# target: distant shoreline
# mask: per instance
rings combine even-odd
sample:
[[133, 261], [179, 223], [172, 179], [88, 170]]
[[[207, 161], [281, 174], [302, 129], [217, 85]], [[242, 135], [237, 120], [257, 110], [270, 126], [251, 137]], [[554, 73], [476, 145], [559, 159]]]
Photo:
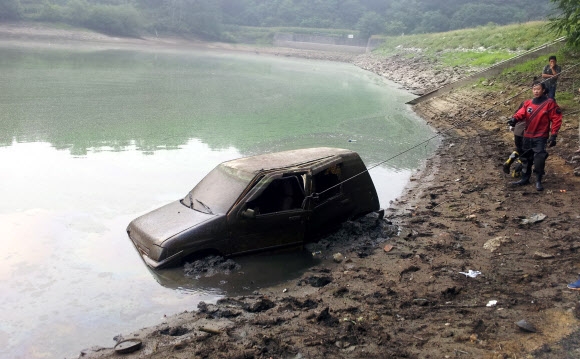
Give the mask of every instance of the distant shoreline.
[[286, 47], [280, 47], [212, 42], [175, 37], [154, 37], [130, 38], [110, 36], [84, 29], [58, 28], [36, 23], [0, 23], [0, 46], [11, 47], [54, 49], [73, 49], [81, 51], [116, 50], [124, 50], [166, 52], [185, 52], [195, 50], [225, 52], [234, 52], [270, 56], [279, 56], [349, 63], [399, 84], [405, 89], [416, 94], [421, 94], [432, 88], [440, 86], [442, 80], [438, 73], [446, 73], [444, 79], [449, 82], [457, 79], [464, 74], [455, 70], [435, 72], [433, 64], [419, 57], [411, 60], [397, 55], [390, 57], [379, 56], [372, 53], [358, 54], [349, 52], [331, 51], [321, 45], [321, 50], [307, 49], [297, 49]]
[[67, 29], [50, 27], [46, 25], [31, 23], [0, 23], [0, 45], [9, 46], [64, 49], [71, 48], [86, 50], [113, 49], [152, 51], [187, 51], [195, 49], [201, 49], [221, 51], [243, 52], [279, 56], [298, 57], [333, 61], [350, 62], [358, 55], [350, 53], [298, 49], [242, 44], [235, 44], [205, 41], [175, 37], [151, 37], [131, 38], [110, 36], [83, 29]]

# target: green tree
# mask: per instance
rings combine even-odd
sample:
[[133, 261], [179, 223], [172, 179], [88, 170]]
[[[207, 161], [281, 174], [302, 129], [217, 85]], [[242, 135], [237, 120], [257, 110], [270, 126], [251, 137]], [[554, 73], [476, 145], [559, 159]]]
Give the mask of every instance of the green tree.
[[448, 18], [439, 11], [429, 11], [423, 14], [422, 19], [418, 26], [414, 32], [417, 33], [423, 33], [444, 32], [449, 29], [449, 22]]
[[131, 5], [94, 5], [91, 9], [90, 13], [86, 21], [83, 25], [91, 29], [111, 35], [122, 36], [139, 36], [142, 29], [142, 15]]
[[422, 4], [420, 0], [408, 0], [397, 2], [392, 4], [390, 9], [388, 12], [388, 16], [391, 20], [386, 24], [386, 30], [393, 29], [393, 25], [396, 25], [400, 28], [396, 30], [401, 30], [400, 25], [401, 23], [403, 26], [403, 31], [399, 31], [395, 34], [400, 35], [403, 33], [413, 33], [415, 29], [421, 21], [422, 19], [420, 15], [422, 10]]
[[60, 22], [64, 20], [64, 13], [65, 11], [63, 7], [57, 4], [50, 3], [49, 1], [45, 0], [43, 4], [42, 9], [38, 17], [38, 21], [39, 20], [50, 22]]
[[558, 36], [563, 35], [567, 36], [567, 44], [573, 47], [580, 47], [580, 0], [549, 0], [556, 5], [557, 11], [557, 15], [550, 18], [549, 28], [554, 31]]
[[[228, 6], [234, 6], [234, 3], [226, 3], [222, 5], [220, 1], [208, 0], [133, 0], [138, 2], [138, 7], [145, 18], [146, 22], [146, 28], [153, 33], [172, 33], [188, 35], [197, 35], [207, 39], [216, 40], [222, 39], [223, 32], [222, 27], [223, 22], [222, 18], [222, 14], [228, 10]], [[235, 11], [241, 11], [244, 7], [240, 5], [235, 7]], [[227, 13], [226, 18], [235, 15], [234, 13]], [[233, 8], [229, 11], [234, 11]]]
[[358, 0], [358, 1], [363, 7], [367, 9], [367, 11], [374, 12], [379, 14], [383, 14], [388, 9], [390, 5], [389, 3], [391, 3], [395, 1], [375, 0]]
[[392, 20], [394, 21], [389, 21], [385, 23], [385, 27], [384, 30], [386, 35], [394, 36], [396, 35], [400, 35], [404, 34], [407, 30], [407, 28], [403, 22], [396, 20]]
[[188, 32], [202, 36], [206, 38], [215, 40], [220, 38], [222, 30], [222, 20], [221, 11], [217, 2], [210, 0], [190, 0], [185, 3], [183, 18], [183, 21]]
[[375, 12], [367, 12], [363, 14], [356, 26], [356, 28], [360, 33], [362, 38], [368, 38], [374, 34], [380, 34], [384, 32], [384, 20], [380, 15]]
[[22, 12], [19, 0], [0, 0], [0, 21], [13, 20], [18, 20], [22, 17], [21, 12]]
[[69, 0], [67, 8], [66, 8], [64, 17], [66, 22], [75, 25], [81, 25], [86, 23], [89, 17], [90, 13], [90, 6], [86, 0]]
[[279, 20], [282, 25], [291, 26], [296, 24], [297, 13], [297, 9], [293, 4], [292, 0], [282, 0], [279, 4], [276, 16]]
[[338, 12], [337, 27], [354, 28], [354, 27], [363, 13], [364, 9], [362, 5], [357, 1], [353, 0], [345, 0], [347, 1], [340, 2], [338, 8]]
[[489, 23], [493, 23], [503, 25], [513, 22], [515, 17], [520, 14], [519, 9], [509, 6], [478, 3], [470, 3], [463, 6], [453, 14], [451, 21], [451, 28], [456, 29], [467, 28], [485, 25]]

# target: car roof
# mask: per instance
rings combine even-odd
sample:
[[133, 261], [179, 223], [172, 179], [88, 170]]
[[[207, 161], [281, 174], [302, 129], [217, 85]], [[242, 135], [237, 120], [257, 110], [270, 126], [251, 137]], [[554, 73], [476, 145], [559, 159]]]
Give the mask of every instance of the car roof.
[[342, 157], [346, 155], [356, 155], [356, 152], [346, 149], [322, 147], [311, 148], [292, 150], [246, 157], [224, 162], [220, 165], [242, 172], [257, 173], [261, 171], [268, 171], [281, 168], [300, 167], [309, 168], [313, 162], [318, 162], [324, 159], [335, 157]]

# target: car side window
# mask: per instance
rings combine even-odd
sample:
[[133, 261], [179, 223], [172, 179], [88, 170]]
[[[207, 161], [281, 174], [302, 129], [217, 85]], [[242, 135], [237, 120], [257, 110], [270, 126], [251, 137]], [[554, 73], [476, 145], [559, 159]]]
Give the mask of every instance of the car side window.
[[318, 198], [319, 202], [323, 202], [341, 193], [341, 187], [339, 184], [341, 181], [342, 173], [342, 169], [341, 164], [337, 164], [322, 171], [316, 174], [312, 178], [313, 193], [318, 193]]
[[302, 178], [298, 176], [289, 176], [273, 180], [263, 192], [255, 199], [247, 203], [247, 208], [253, 210], [258, 215], [290, 210], [295, 209], [300, 209], [305, 196], [304, 193], [304, 187]]

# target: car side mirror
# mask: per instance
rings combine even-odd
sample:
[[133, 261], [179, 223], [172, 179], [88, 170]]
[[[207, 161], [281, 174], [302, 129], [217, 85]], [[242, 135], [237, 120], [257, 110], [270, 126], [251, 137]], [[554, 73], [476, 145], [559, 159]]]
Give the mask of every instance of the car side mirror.
[[256, 218], [256, 214], [254, 210], [250, 208], [247, 209], [241, 212], [241, 217], [244, 218], [248, 219], [252, 219]]

